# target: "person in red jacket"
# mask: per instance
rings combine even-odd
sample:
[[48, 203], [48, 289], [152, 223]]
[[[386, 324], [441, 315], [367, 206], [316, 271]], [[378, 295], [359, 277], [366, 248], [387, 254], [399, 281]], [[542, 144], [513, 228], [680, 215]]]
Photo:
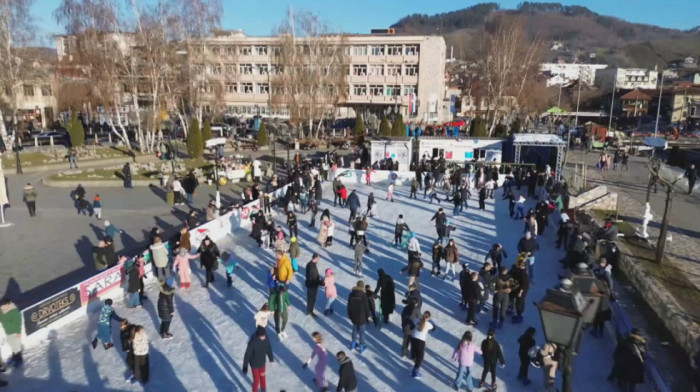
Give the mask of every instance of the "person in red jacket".
[[341, 185], [341, 187], [338, 192], [340, 196], [341, 200], [341, 207], [345, 207], [347, 204], [347, 200], [348, 196], [347, 189], [344, 185]]

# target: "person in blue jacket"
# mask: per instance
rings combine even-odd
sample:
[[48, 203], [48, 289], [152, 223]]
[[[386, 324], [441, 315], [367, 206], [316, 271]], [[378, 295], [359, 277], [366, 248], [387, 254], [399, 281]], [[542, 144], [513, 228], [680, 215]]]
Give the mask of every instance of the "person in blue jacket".
[[97, 347], [98, 340], [102, 341], [105, 351], [113, 347], [111, 333], [111, 321], [114, 320], [121, 322], [123, 319], [116, 314], [112, 307], [113, 302], [112, 299], [106, 299], [101, 309], [98, 321], [98, 330], [97, 335], [92, 342], [93, 349]]

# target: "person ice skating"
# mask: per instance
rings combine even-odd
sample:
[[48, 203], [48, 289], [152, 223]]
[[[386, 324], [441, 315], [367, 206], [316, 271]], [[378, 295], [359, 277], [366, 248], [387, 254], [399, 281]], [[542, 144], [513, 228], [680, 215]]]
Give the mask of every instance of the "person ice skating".
[[366, 324], [371, 317], [371, 313], [367, 296], [365, 292], [365, 285], [363, 281], [359, 280], [354, 288], [353, 286], [347, 302], [347, 314], [352, 324], [352, 342], [350, 346], [351, 350], [358, 348], [360, 353], [362, 353], [367, 349], [364, 341], [364, 333], [366, 328]]
[[536, 346], [535, 338], [534, 338], [536, 331], [534, 327], [529, 327], [518, 339], [519, 348], [518, 353], [520, 361], [520, 365], [517, 379], [521, 381], [525, 385], [529, 385], [531, 382], [528, 377], [528, 372], [530, 364], [530, 358], [529, 353], [532, 348]]
[[335, 224], [331, 221], [326, 221], [327, 227], [327, 236], [324, 244], [323, 245], [324, 248], [329, 247], [333, 245], [333, 240], [335, 228]]
[[177, 251], [177, 255], [174, 259], [173, 266], [173, 270], [177, 271], [179, 275], [180, 284], [180, 288], [185, 288], [189, 289], [191, 286], [191, 269], [190, 260], [196, 259], [200, 257], [200, 254], [189, 254], [187, 249], [183, 247], [179, 247]]
[[487, 187], [483, 186], [479, 189], [478, 194], [479, 210], [485, 210], [485, 200], [487, 197]]
[[507, 258], [508, 256], [505, 250], [501, 244], [497, 243], [492, 245], [492, 247], [484, 258], [484, 262], [491, 260], [497, 271], [501, 269], [502, 263], [503, 258]]
[[435, 220], [435, 227], [438, 238], [438, 240], [442, 245], [443, 239], [446, 235], [447, 227], [447, 218], [442, 208], [440, 208], [434, 215], [431, 219], [431, 222]]
[[408, 304], [413, 297], [417, 300], [417, 305], [419, 309], [419, 311], [422, 307], [422, 296], [418, 286], [414, 285], [409, 285], [409, 288], [403, 301], [401, 301], [405, 304]]
[[201, 267], [205, 268], [206, 274], [204, 287], [208, 288], [210, 283], [214, 283], [214, 272], [218, 267], [220, 255], [220, 251], [216, 245], [207, 235], [202, 242], [198, 250], [200, 257], [200, 263]]
[[337, 387], [335, 392], [357, 392], [358, 390], [355, 371], [351, 359], [343, 351], [339, 351], [336, 355], [336, 357], [339, 363], [339, 379]]
[[369, 253], [369, 249], [366, 237], [366, 233], [369, 224], [365, 215], [361, 218], [357, 219], [355, 227], [356, 233], [356, 238], [357, 242], [363, 242], [365, 248], [365, 252]]
[[432, 261], [431, 276], [435, 276], [439, 277], [441, 273], [441, 269], [440, 262], [444, 256], [443, 252], [443, 248], [439, 241], [436, 241], [433, 246], [432, 251]]
[[149, 247], [151, 252], [154, 267], [154, 275], [159, 277], [160, 282], [171, 276], [168, 267], [168, 251], [160, 236], [154, 236], [154, 243]]
[[370, 312], [372, 321], [375, 327], [381, 328], [380, 320], [378, 314], [376, 310], [376, 297], [370, 285], [365, 285], [365, 294], [367, 295]]
[[317, 253], [314, 253], [310, 262], [306, 266], [306, 276], [305, 285], [307, 289], [307, 305], [306, 314], [315, 318], [317, 316], [314, 312], [318, 291], [319, 286], [323, 286], [325, 283], [320, 277], [317, 265], [320, 257]]
[[518, 283], [509, 275], [507, 267], [502, 267], [500, 273], [493, 281], [493, 319], [492, 328], [501, 328], [504, 322], [509, 303], [509, 299], [511, 291], [518, 290]]
[[403, 239], [403, 232], [406, 230], [410, 230], [407, 225], [403, 218], [403, 214], [400, 214], [397, 219], [395, 224], [394, 237], [394, 246], [397, 247], [401, 246]]
[[298, 237], [298, 224], [296, 216], [293, 211], [288, 211], [287, 214], [287, 224], [289, 229], [290, 237]]
[[531, 282], [535, 281], [534, 280], [534, 275], [535, 253], [539, 248], [537, 241], [530, 232], [526, 232], [524, 237], [519, 240], [517, 247], [519, 253], [526, 253], [525, 258], [527, 265], [529, 277]]
[[415, 328], [415, 320], [420, 318], [421, 314], [417, 298], [411, 298], [403, 309], [401, 315], [401, 326], [403, 335], [402, 350], [401, 357], [406, 357], [409, 353], [410, 344], [412, 335]]
[[417, 199], [416, 193], [420, 186], [420, 184], [418, 180], [415, 177], [411, 179], [410, 187], [410, 191], [409, 198]]
[[388, 324], [389, 322], [389, 316], [394, 312], [396, 303], [395, 294], [395, 284], [393, 278], [384, 271], [381, 267], [378, 271], [378, 276], [377, 287], [374, 292], [374, 296], [378, 296], [380, 300], [380, 307], [383, 323]]
[[274, 244], [274, 249], [281, 252], [286, 253], [289, 249], [289, 247], [284, 237], [284, 233], [282, 231], [278, 231], [275, 237]]
[[148, 353], [149, 351], [149, 343], [147, 335], [143, 326], [135, 326], [132, 330], [131, 348], [133, 353], [132, 373], [133, 372], [132, 382], [139, 382], [142, 386], [149, 382], [150, 368], [149, 357]]
[[408, 283], [409, 286], [413, 285], [418, 286], [420, 282], [420, 272], [423, 266], [423, 264], [420, 258], [416, 258], [411, 264], [407, 272], [409, 278]]
[[328, 316], [333, 314], [333, 310], [332, 303], [336, 300], [337, 296], [337, 289], [335, 285], [335, 277], [331, 268], [327, 268], [325, 271], [325, 275], [324, 277], [323, 284], [325, 291], [326, 302], [325, 304], [324, 315]]
[[481, 355], [482, 351], [476, 344], [472, 342], [472, 331], [466, 331], [463, 335], [459, 343], [452, 354], [452, 361], [458, 361], [458, 370], [454, 382], [454, 386], [457, 391], [464, 387], [471, 392], [474, 388], [471, 367], [474, 363], [474, 357], [477, 353]]
[[12, 353], [12, 358], [8, 361], [8, 365], [13, 365], [14, 367], [18, 367], [23, 364], [22, 349], [22, 344], [21, 340], [22, 336], [22, 320], [20, 311], [10, 298], [4, 298], [0, 304], [0, 324], [2, 326], [6, 336], [6, 340]]
[[318, 358], [314, 369], [314, 382], [321, 392], [329, 391], [327, 382], [325, 378], [325, 372], [328, 365], [328, 351], [323, 341], [323, 338], [320, 332], [313, 332], [312, 337], [315, 343], [313, 346], [311, 356], [303, 363], [302, 368], [306, 369], [313, 359]]
[[353, 190], [347, 198], [347, 206], [349, 207], [350, 211], [350, 216], [348, 220], [348, 222], [352, 221], [355, 216], [356, 218], [357, 212], [361, 206], [360, 200], [355, 190]]
[[482, 296], [478, 281], [479, 277], [478, 272], [471, 272], [469, 275], [469, 279], [465, 285], [464, 295], [464, 299], [466, 303], [468, 312], [466, 322], [468, 325], [475, 326], [477, 325], [476, 316], [478, 304]]
[[291, 280], [294, 274], [293, 266], [291, 261], [287, 255], [280, 251], [276, 251], [275, 257], [276, 261], [275, 270], [275, 274], [277, 281], [283, 284], [287, 285], [291, 283]]
[[525, 215], [524, 212], [526, 199], [522, 193], [518, 197], [517, 201], [515, 202], [516, 212], [515, 216], [513, 218], [517, 220], [522, 219], [524, 219]]
[[457, 274], [456, 269], [456, 265], [459, 264], [460, 260], [459, 252], [453, 239], [450, 239], [448, 243], [443, 252], [446, 263], [446, 269], [443, 278], [447, 278], [448, 273], [451, 271], [452, 273], [452, 281], [456, 280]]
[[132, 330], [135, 330], [136, 325], [130, 323], [125, 319], [120, 322], [120, 340], [122, 351], [126, 352], [126, 362], [129, 370], [128, 377], [127, 381], [133, 379], [133, 368], [134, 358], [132, 346]]
[[462, 212], [464, 208], [468, 208], [468, 201], [471, 197], [472, 196], [467, 181], [467, 183], [463, 184], [459, 190], [460, 194], [461, 204], [460, 208], [460, 212]]
[[432, 204], [433, 198], [437, 200], [437, 201], [439, 205], [441, 201], [437, 193], [434, 185], [430, 185], [428, 189], [428, 187], [426, 187], [429, 198], [429, 204]]
[[460, 289], [461, 294], [460, 307], [465, 310], [467, 309], [466, 292], [468, 283], [471, 279], [470, 271], [467, 264], [462, 264], [463, 268], [459, 275], [459, 279], [458, 281]]
[[331, 222], [330, 217], [330, 212], [327, 208], [322, 212], [319, 230], [317, 237], [318, 242], [322, 246], [324, 245], [327, 239], [328, 233], [328, 228]]
[[300, 256], [301, 252], [299, 242], [297, 236], [290, 238], [289, 254], [294, 272], [298, 271], [298, 260]]
[[489, 329], [486, 339], [482, 340], [481, 349], [484, 362], [484, 369], [481, 376], [480, 382], [480, 386], [484, 388], [488, 387], [485, 381], [486, 377], [490, 372], [491, 378], [490, 390], [494, 391], [497, 389], [496, 380], [496, 369], [497, 363], [500, 363], [501, 368], [505, 368], [505, 362], [502, 350], [500, 344], [495, 339], [495, 332], [493, 329]]
[[371, 185], [371, 176], [372, 168], [368, 166], [368, 167], [365, 168], [365, 173], [366, 185], [369, 186]]
[[394, 186], [395, 186], [393, 181], [391, 181], [388, 186], [386, 200], [390, 200], [392, 203], [394, 200], [393, 196], [394, 192]]
[[454, 205], [453, 212], [453, 216], [457, 216], [459, 213], [462, 206], [461, 192], [457, 191], [453, 194], [452, 200]]
[[509, 210], [509, 216], [514, 219], [515, 212], [516, 200], [514, 195], [512, 191], [508, 190], [507, 194], [501, 199], [504, 200], [508, 200]]
[[309, 227], [315, 227], [315, 218], [317, 214], [318, 210], [317, 202], [315, 199], [311, 199], [310, 203], [310, 207], [311, 215], [309, 223]]
[[266, 329], [267, 325], [269, 321], [269, 316], [273, 314], [274, 312], [270, 310], [269, 303], [264, 303], [261, 307], [259, 311], [255, 313], [254, 318], [256, 326], [256, 330], [258, 328]]
[[170, 277], [160, 284], [159, 289], [159, 297], [157, 303], [158, 316], [161, 320], [160, 329], [160, 335], [162, 339], [168, 340], [173, 338], [173, 336], [169, 331], [174, 312], [174, 296], [176, 284], [174, 277]]
[[281, 339], [287, 338], [286, 328], [288, 321], [288, 313], [291, 306], [288, 292], [288, 288], [284, 283], [280, 283], [272, 292], [269, 302], [270, 310], [274, 312], [275, 328], [276, 332]]
[[414, 361], [414, 365], [411, 376], [415, 378], [423, 378], [420, 369], [424, 358], [425, 352], [426, 340], [428, 333], [437, 329], [435, 324], [431, 319], [431, 313], [427, 311], [423, 313], [421, 318], [415, 321], [416, 326], [411, 337], [411, 353]]
[[100, 311], [100, 314], [98, 318], [98, 329], [97, 336], [93, 339], [92, 344], [93, 349], [97, 347], [98, 340], [102, 342], [105, 350], [107, 350], [113, 347], [111, 332], [111, 321], [114, 320], [120, 322], [124, 320], [116, 314], [112, 307], [113, 301], [108, 298], [104, 302]]
[[23, 190], [23, 200], [27, 206], [30, 217], [36, 217], [36, 205], [37, 193], [35, 189], [31, 183], [27, 183]]
[[509, 272], [509, 275], [513, 278], [517, 285], [517, 289], [510, 292], [510, 307], [515, 309], [516, 314], [511, 321], [515, 324], [523, 322], [523, 315], [525, 307], [526, 299], [529, 289], [530, 280], [528, 275], [526, 262], [523, 258], [519, 257], [519, 259]]
[[373, 217], [377, 215], [376, 204], [377, 206], [377, 204], [374, 197], [373, 192], [370, 192], [368, 196], [367, 205], [367, 211], [366, 215], [370, 217]]
[[253, 379], [252, 388], [252, 392], [258, 392], [259, 387], [263, 392], [267, 389], [265, 369], [266, 357], [272, 365], [274, 358], [271, 344], [267, 337], [265, 329], [258, 328], [253, 336], [247, 344], [242, 367], [242, 373], [247, 374], [249, 366], [252, 370], [252, 375]]
[[365, 248], [362, 241], [358, 240], [354, 247], [354, 265], [353, 272], [356, 277], [362, 277], [362, 273], [363, 269], [362, 265], [364, 253], [365, 253]]

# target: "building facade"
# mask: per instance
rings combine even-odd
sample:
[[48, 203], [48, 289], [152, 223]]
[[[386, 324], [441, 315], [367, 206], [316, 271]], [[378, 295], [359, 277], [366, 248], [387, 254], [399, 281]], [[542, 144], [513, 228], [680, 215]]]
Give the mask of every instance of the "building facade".
[[596, 84], [601, 87], [611, 87], [614, 85], [617, 89], [628, 90], [638, 89], [647, 90], [658, 88], [659, 73], [655, 70], [651, 70], [639, 68], [618, 68], [616, 69], [607, 69], [598, 71], [596, 77]]
[[575, 63], [571, 64], [547, 63], [543, 63], [540, 68], [542, 73], [548, 74], [547, 87], [556, 86], [567, 86], [580, 79], [585, 85], [591, 85], [595, 82], [596, 74], [598, 70], [606, 69], [608, 66], [604, 64], [579, 64]]
[[700, 85], [681, 85], [675, 87], [673, 93], [671, 122], [679, 122], [684, 121], [690, 118], [694, 120], [700, 119]]

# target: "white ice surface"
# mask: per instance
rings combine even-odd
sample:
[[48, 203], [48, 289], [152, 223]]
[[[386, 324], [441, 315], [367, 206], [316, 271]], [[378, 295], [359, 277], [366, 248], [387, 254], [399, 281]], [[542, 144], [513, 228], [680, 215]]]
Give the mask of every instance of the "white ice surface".
[[[322, 331], [331, 354], [341, 350], [348, 352], [355, 366], [360, 391], [450, 391], [457, 367], [450, 359], [454, 347], [465, 330], [466, 311], [459, 309], [459, 283], [430, 277], [430, 246], [435, 237], [434, 226], [428, 221], [439, 206], [422, 200], [409, 200], [406, 187], [396, 189], [394, 203], [383, 200], [386, 193], [384, 187], [350, 186], [357, 190], [364, 207], [368, 192], [373, 191], [378, 201], [379, 216], [371, 219], [368, 235], [371, 252], [364, 260], [364, 282], [376, 286], [377, 268], [382, 268], [396, 279], [397, 308], [390, 325], [379, 330], [369, 324], [366, 336], [368, 350], [362, 355], [349, 351], [350, 323], [346, 315], [346, 298], [358, 279], [352, 275], [353, 252], [348, 246], [347, 209], [333, 208], [329, 202], [330, 192], [326, 183], [324, 202], [319, 209], [329, 208], [336, 226], [334, 246], [322, 250], [316, 242], [316, 231], [307, 227], [309, 214], [299, 215], [301, 248], [300, 267], [292, 286], [289, 338], [281, 343], [274, 332], [272, 316], [268, 328], [276, 363], [267, 369], [268, 391], [314, 391], [313, 372], [301, 367], [310, 354], [312, 331]], [[247, 339], [254, 331], [253, 313], [267, 300], [266, 269], [273, 263], [274, 253], [259, 249], [246, 232], [238, 232], [218, 244], [221, 250], [232, 249], [240, 263], [235, 272], [233, 288], [226, 287], [223, 267], [218, 271], [213, 289], [202, 288], [203, 272], [193, 260], [193, 287], [189, 290], [177, 290], [175, 297], [175, 317], [172, 323], [173, 340], [163, 341], [158, 336], [159, 322], [155, 305], [158, 295], [157, 286], [152, 282], [147, 289], [148, 300], [143, 309], [126, 309], [123, 301], [114, 302], [119, 315], [146, 327], [150, 340], [151, 381], [143, 389], [149, 391], [249, 391], [252, 379], [240, 372]], [[143, 388], [125, 382], [125, 356], [120, 349], [117, 323], [113, 323], [114, 350], [92, 349], [90, 342], [97, 332], [95, 313], [88, 320], [73, 323], [53, 333], [43, 346], [26, 351], [26, 365], [7, 374], [11, 391], [131, 391]], [[394, 222], [401, 212], [420, 240], [426, 267], [420, 278], [425, 310], [430, 310], [439, 329], [428, 337], [426, 357], [422, 368], [423, 380], [410, 378], [412, 362], [400, 358], [401, 345], [400, 316], [402, 295], [406, 292], [407, 276], [398, 274], [406, 259], [404, 251], [392, 248]], [[544, 343], [540, 319], [532, 303], [541, 299], [546, 288], [555, 285], [563, 252], [553, 248], [555, 228], [551, 225], [539, 240], [541, 248], [537, 255], [535, 283], [528, 296], [524, 324], [512, 325], [509, 320], [496, 336], [505, 351], [506, 369], [498, 369], [498, 391], [533, 391], [542, 388], [542, 370], [530, 368], [531, 386], [523, 387], [516, 379], [518, 368], [517, 339], [528, 326], [536, 326], [538, 344]], [[468, 212], [453, 218], [451, 205], [443, 201], [442, 206], [458, 229], [453, 235], [459, 247], [462, 262], [479, 269], [486, 252], [494, 242], [502, 242], [509, 255], [506, 265], [513, 263], [516, 255], [516, 244], [522, 233], [523, 224], [508, 218], [506, 201], [487, 201], [487, 211], [477, 211], [477, 200], [470, 200]], [[609, 336], [598, 340], [587, 334], [575, 363], [575, 391], [607, 391], [615, 389], [605, 379], [611, 367], [614, 342]], [[323, 317], [324, 293], [320, 289], [317, 305], [318, 319], [305, 317], [304, 267], [314, 250], [320, 253], [319, 272], [331, 267], [335, 271], [339, 296], [333, 317]], [[479, 314], [477, 328], [472, 328], [480, 345], [490, 321], [490, 312]], [[334, 391], [338, 377], [336, 359], [331, 355], [327, 377]], [[471, 371], [480, 377], [482, 360], [478, 357]], [[286, 229], [279, 215], [275, 218]]]

